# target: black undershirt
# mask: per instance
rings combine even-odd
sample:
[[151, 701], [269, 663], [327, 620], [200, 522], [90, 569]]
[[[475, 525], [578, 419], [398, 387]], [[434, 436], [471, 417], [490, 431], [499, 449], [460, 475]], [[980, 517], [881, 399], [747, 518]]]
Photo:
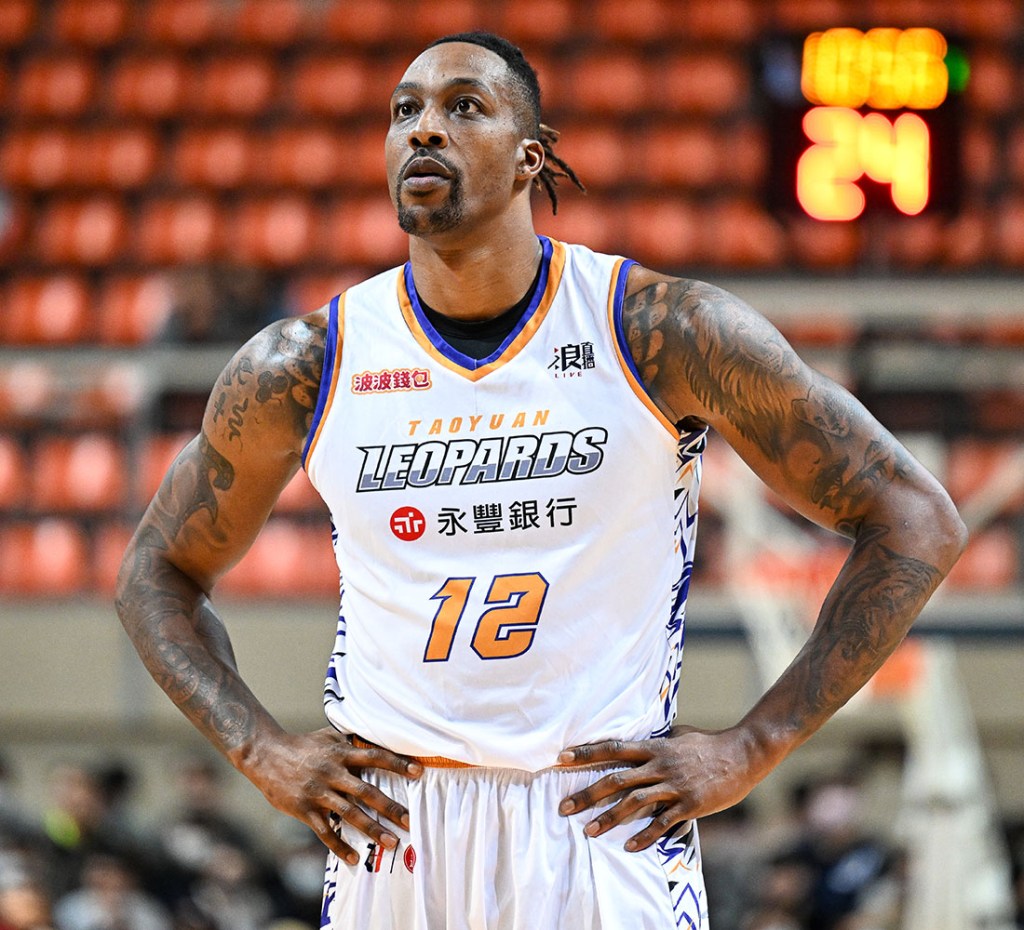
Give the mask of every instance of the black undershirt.
[[448, 344], [465, 355], [477, 360], [484, 359], [493, 353], [514, 329], [531, 303], [540, 279], [541, 263], [531, 284], [524, 295], [514, 306], [489, 320], [469, 321], [452, 318], [429, 307], [417, 291], [420, 306], [431, 324]]

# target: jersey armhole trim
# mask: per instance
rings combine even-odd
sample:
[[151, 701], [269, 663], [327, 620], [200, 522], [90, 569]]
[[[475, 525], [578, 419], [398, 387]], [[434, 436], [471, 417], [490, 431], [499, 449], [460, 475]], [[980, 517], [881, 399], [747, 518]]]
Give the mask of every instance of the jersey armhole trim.
[[609, 320], [613, 335], [613, 341], [620, 366], [630, 387], [644, 405], [669, 433], [674, 440], [678, 441], [679, 434], [674, 424], [665, 416], [646, 390], [635, 364], [625, 335], [622, 318], [623, 305], [629, 272], [636, 262], [629, 259], [618, 259], [612, 273], [608, 304]]
[[343, 341], [345, 292], [334, 297], [329, 305], [328, 323], [323, 368], [313, 420], [302, 455], [303, 467], [308, 471], [309, 462], [319, 440], [325, 419], [333, 403], [338, 383], [342, 353], [341, 348]]

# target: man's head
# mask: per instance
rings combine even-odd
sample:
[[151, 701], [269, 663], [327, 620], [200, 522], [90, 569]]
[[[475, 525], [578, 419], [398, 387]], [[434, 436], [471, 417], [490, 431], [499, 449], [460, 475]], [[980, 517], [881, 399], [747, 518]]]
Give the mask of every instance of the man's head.
[[540, 91], [536, 74], [516, 45], [489, 33], [462, 33], [437, 39], [412, 62], [391, 98], [391, 121], [386, 150], [390, 192], [398, 210], [400, 226], [412, 235], [427, 236], [473, 227], [478, 221], [496, 217], [508, 209], [529, 211], [529, 187], [539, 182], [552, 194], [557, 168], [544, 165], [547, 159], [564, 170], [568, 169], [549, 148], [558, 135], [540, 124]]

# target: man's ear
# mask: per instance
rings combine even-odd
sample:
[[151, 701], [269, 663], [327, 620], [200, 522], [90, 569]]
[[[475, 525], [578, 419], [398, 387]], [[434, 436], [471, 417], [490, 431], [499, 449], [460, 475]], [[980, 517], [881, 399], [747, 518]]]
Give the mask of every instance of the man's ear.
[[537, 178], [545, 163], [545, 154], [543, 145], [540, 141], [533, 139], [525, 139], [520, 143], [517, 153], [516, 180], [531, 182]]

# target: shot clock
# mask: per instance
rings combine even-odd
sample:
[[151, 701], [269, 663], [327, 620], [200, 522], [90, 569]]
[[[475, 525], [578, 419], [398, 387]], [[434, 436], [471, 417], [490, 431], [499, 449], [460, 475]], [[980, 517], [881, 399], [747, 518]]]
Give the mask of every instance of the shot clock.
[[767, 105], [771, 144], [770, 205], [777, 210], [802, 213], [822, 221], [851, 221], [875, 210], [912, 216], [928, 211], [954, 212], [958, 206], [960, 167], [958, 139], [961, 97], [968, 75], [967, 57], [938, 31], [929, 27], [859, 29], [839, 26], [800, 37], [768, 40], [760, 49], [760, 83]]

